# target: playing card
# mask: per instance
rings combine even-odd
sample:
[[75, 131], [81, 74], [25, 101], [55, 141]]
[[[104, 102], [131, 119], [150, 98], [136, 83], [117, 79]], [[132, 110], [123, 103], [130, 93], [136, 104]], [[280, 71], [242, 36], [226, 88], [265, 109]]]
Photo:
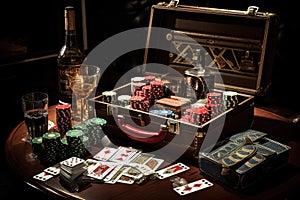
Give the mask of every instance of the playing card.
[[116, 183], [123, 174], [128, 168], [127, 166], [123, 166], [117, 165], [120, 167], [115, 167], [117, 168], [113, 171], [113, 175], [108, 178], [110, 178], [107, 182], [106, 179], [104, 179], [105, 183], [113, 184]]
[[131, 159], [130, 163], [133, 164], [144, 164], [149, 160], [155, 156], [153, 154], [145, 153], [140, 153], [140, 154], [135, 157], [136, 158]]
[[72, 167], [71, 168], [76, 166], [85, 162], [85, 160], [81, 158], [76, 157], [72, 157], [70, 158], [69, 158], [65, 160], [60, 162], [60, 164], [68, 167]]
[[98, 179], [102, 179], [108, 174], [109, 174], [110, 171], [114, 169], [114, 168], [117, 164], [117, 163], [103, 161], [99, 162], [95, 165], [91, 171], [88, 171], [87, 177], [88, 176]]
[[136, 167], [129, 167], [124, 173], [125, 176], [130, 177], [134, 179], [138, 179], [142, 177], [143, 175], [142, 171], [141, 171]]
[[155, 170], [159, 168], [159, 167], [164, 161], [163, 159], [155, 158], [151, 158], [143, 165], [145, 165], [151, 169], [151, 170]]
[[189, 194], [193, 192], [197, 191], [213, 186], [213, 183], [212, 183], [205, 179], [202, 179], [195, 181], [182, 186], [176, 187], [172, 189], [178, 193], [178, 194], [183, 195]]
[[45, 169], [44, 168], [44, 172], [46, 172], [52, 175], [54, 175], [54, 176], [59, 174], [60, 172], [60, 167], [58, 166], [52, 166], [50, 167], [49, 167]]
[[99, 162], [98, 160], [92, 159], [87, 159], [85, 162], [85, 167], [83, 168], [87, 169], [87, 171], [88, 173], [92, 171]]
[[117, 181], [117, 182], [127, 184], [133, 184], [134, 182], [134, 178], [127, 176], [123, 174], [124, 175], [121, 175]]
[[94, 158], [98, 160], [105, 161], [109, 160], [112, 155], [116, 152], [117, 152], [118, 149], [117, 148], [109, 147], [104, 147], [103, 149], [96, 154], [95, 153]]
[[161, 169], [157, 171], [157, 177], [160, 179], [164, 179], [174, 175], [177, 174], [181, 173], [188, 170], [189, 168], [190, 170], [190, 168], [182, 163], [179, 163], [172, 165], [165, 168]]
[[138, 150], [133, 148], [123, 147], [119, 147], [117, 151], [109, 160], [115, 162], [120, 162], [125, 163], [129, 162], [131, 158], [135, 155], [141, 151]]
[[40, 173], [33, 176], [33, 178], [38, 180], [45, 181], [53, 177], [54, 176], [48, 173], [43, 171], [43, 172]]

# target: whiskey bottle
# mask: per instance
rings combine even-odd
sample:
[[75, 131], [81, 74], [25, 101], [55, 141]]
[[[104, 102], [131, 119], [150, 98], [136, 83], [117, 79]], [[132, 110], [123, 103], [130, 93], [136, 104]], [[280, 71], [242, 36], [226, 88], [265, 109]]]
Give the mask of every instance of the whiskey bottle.
[[184, 72], [186, 84], [187, 84], [186, 94], [189, 99], [193, 102], [194, 102], [200, 99], [205, 99], [207, 94], [209, 90], [213, 89], [214, 85], [214, 78], [210, 72], [205, 68], [205, 51], [201, 49], [196, 49], [193, 51], [192, 60], [192, 65], [194, 66], [188, 69]]
[[72, 103], [72, 92], [71, 85], [72, 81], [76, 76], [85, 56], [78, 45], [76, 33], [75, 14], [75, 10], [73, 6], [68, 6], [64, 8], [65, 30], [65, 40], [64, 44], [60, 50], [57, 57], [58, 73], [58, 85], [59, 93], [58, 97], [60, 101], [67, 103]]

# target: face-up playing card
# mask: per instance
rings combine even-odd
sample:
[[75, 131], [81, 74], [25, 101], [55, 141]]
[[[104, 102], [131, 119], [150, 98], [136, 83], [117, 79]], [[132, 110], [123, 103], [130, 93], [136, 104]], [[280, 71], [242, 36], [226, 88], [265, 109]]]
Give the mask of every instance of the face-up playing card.
[[103, 180], [106, 182], [104, 183], [115, 184], [123, 174], [128, 168], [128, 167], [122, 165], [118, 165], [112, 172], [113, 173], [108, 174], [111, 176], [105, 178], [108, 178]]
[[112, 171], [117, 164], [112, 162], [101, 161], [97, 163], [91, 171], [88, 171], [87, 177], [88, 176], [98, 179], [102, 179], [108, 174]]
[[213, 183], [212, 183], [205, 179], [202, 179], [195, 181], [182, 186], [176, 187], [172, 189], [178, 193], [178, 194], [183, 195], [189, 194], [193, 192], [197, 191], [213, 186]]
[[84, 159], [76, 157], [73, 157], [69, 158], [65, 160], [60, 162], [60, 164], [68, 167], [72, 167], [71, 168], [76, 166], [80, 164], [82, 164], [86, 161]]
[[136, 167], [129, 167], [128, 170], [125, 171], [124, 174], [126, 177], [131, 177], [133, 179], [138, 179], [142, 177], [143, 175], [142, 171], [141, 171]]
[[131, 159], [130, 163], [133, 164], [144, 164], [150, 159], [154, 157], [154, 155], [152, 154], [144, 153], [140, 153], [140, 154], [135, 157], [136, 158]]
[[125, 163], [129, 162], [133, 157], [134, 156], [138, 153], [140, 153], [140, 151], [136, 149], [132, 148], [124, 147], [119, 147], [117, 151], [109, 160], [114, 162]]
[[145, 165], [150, 168], [150, 169], [155, 171], [155, 170], [159, 168], [159, 166], [165, 161], [162, 159], [156, 158], [152, 158], [148, 160], [144, 165]]
[[183, 172], [189, 170], [187, 169], [191, 169], [190, 168], [182, 163], [179, 163], [172, 165], [165, 168], [161, 169], [156, 172], [157, 173], [157, 177], [160, 179], [164, 179], [169, 177]]
[[33, 178], [38, 180], [45, 181], [53, 177], [54, 176], [48, 173], [43, 171], [43, 172], [40, 173], [33, 176]]
[[117, 148], [109, 147], [104, 147], [103, 149], [96, 154], [95, 153], [94, 158], [98, 160], [105, 161], [109, 160], [112, 155], [118, 150]]
[[43, 171], [48, 173], [50, 173], [48, 174], [54, 175], [54, 176], [59, 174], [60, 172], [60, 167], [58, 166], [52, 166], [47, 168]]
[[133, 184], [134, 182], [134, 178], [127, 176], [123, 174], [124, 175], [121, 175], [117, 181], [117, 182], [127, 184]]

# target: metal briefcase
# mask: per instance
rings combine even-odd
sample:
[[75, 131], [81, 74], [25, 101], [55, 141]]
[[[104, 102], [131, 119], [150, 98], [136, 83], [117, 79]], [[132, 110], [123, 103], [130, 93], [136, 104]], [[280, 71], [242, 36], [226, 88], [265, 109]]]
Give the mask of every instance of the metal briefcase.
[[[95, 102], [97, 116], [107, 119], [106, 134], [117, 144], [134, 146], [145, 151], [154, 151], [167, 159], [174, 155], [174, 158], [181, 155], [189, 161], [197, 163], [200, 148], [206, 148], [223, 139], [235, 133], [248, 129], [251, 125], [254, 111], [255, 97], [266, 95], [270, 89], [273, 59], [276, 45], [276, 33], [278, 22], [276, 14], [258, 12], [256, 7], [250, 7], [244, 11], [182, 5], [160, 3], [152, 6], [149, 26], [146, 33], [144, 63], [134, 75], [128, 77], [128, 82], [115, 88], [111, 91], [106, 91], [91, 100]], [[184, 71], [192, 67], [192, 52], [199, 47], [205, 49], [205, 66], [213, 78], [208, 81], [211, 85], [207, 93], [221, 93], [235, 91], [238, 103], [230, 108], [224, 109], [201, 123], [196, 123], [186, 120], [186, 114], [195, 104], [183, 102], [187, 99], [183, 95], [185, 91], [181, 86], [185, 81]], [[138, 77], [151, 78], [155, 81], [163, 83], [165, 87], [158, 89], [162, 85], [155, 83], [149, 94], [149, 86], [138, 94], [159, 95], [154, 100], [141, 102], [141, 98], [133, 98], [132, 89], [132, 79]], [[165, 111], [151, 112], [152, 105], [164, 102], [162, 107], [154, 106]], [[166, 110], [176, 112], [176, 117], [167, 114]], [[129, 97], [125, 102], [117, 99], [125, 96]], [[171, 103], [176, 100], [180, 102], [176, 107]], [[171, 95], [166, 91], [171, 89]]]

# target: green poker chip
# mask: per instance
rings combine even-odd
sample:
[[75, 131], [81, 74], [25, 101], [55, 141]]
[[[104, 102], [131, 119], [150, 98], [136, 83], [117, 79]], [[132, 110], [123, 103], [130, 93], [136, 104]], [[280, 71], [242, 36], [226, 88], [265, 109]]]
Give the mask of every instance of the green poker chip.
[[76, 124], [72, 126], [72, 129], [75, 130], [80, 130], [84, 132], [85, 134], [87, 130], [87, 129], [86, 125], [83, 123], [79, 124]]
[[37, 145], [42, 144], [42, 137], [36, 137], [32, 139], [32, 144], [39, 144]]
[[55, 139], [60, 138], [60, 133], [56, 132], [45, 132], [47, 133], [43, 134], [43, 138], [46, 139]]
[[88, 126], [93, 125], [98, 125], [102, 126], [106, 124], [107, 122], [104, 118], [94, 117], [96, 118], [92, 118], [86, 121], [86, 125]]
[[82, 137], [84, 133], [82, 130], [77, 129], [74, 129], [67, 131], [66, 134], [67, 137]]

